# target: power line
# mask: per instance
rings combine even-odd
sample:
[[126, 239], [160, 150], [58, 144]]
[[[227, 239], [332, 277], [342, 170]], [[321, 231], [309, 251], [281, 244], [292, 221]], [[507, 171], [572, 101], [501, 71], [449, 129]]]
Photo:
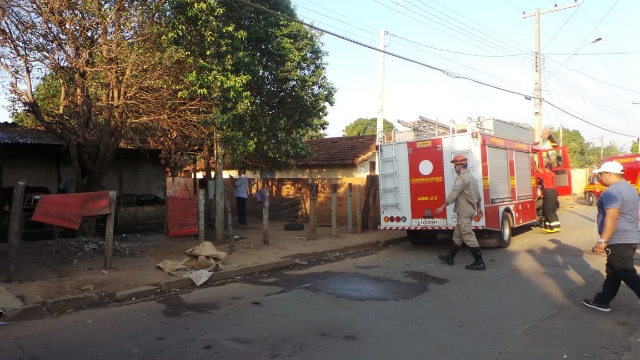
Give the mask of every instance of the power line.
[[[238, 0], [241, 2], [253, 7], [264, 11], [292, 22], [298, 23], [304, 26], [352, 43], [359, 46], [378, 52], [383, 52], [387, 55], [421, 66], [440, 72], [452, 78], [466, 80], [501, 91], [522, 96], [526, 98], [531, 98], [531, 95], [509, 89], [480, 80], [469, 77], [416, 60], [390, 51], [384, 51], [378, 48], [352, 39], [336, 33], [305, 22], [301, 20], [278, 12], [246, 0]], [[544, 99], [540, 100], [571, 117], [586, 123], [599, 129], [619, 135], [626, 136], [630, 135], [614, 131], [593, 123], [581, 117], [576, 115], [553, 103]]]

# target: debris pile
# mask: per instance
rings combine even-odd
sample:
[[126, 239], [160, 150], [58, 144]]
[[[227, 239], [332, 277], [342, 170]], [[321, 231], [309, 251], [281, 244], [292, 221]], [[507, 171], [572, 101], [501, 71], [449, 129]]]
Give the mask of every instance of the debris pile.
[[156, 266], [167, 273], [178, 277], [189, 278], [198, 286], [206, 282], [214, 271], [222, 270], [222, 263], [227, 255], [227, 252], [218, 251], [211, 242], [204, 242], [185, 251], [188, 257], [180, 261], [165, 260], [158, 264]]

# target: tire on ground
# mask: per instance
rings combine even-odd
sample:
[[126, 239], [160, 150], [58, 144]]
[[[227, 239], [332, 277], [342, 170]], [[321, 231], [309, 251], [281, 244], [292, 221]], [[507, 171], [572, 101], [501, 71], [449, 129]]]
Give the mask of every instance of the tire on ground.
[[299, 231], [304, 230], [304, 224], [296, 222], [291, 222], [293, 223], [288, 223], [284, 224], [284, 229], [290, 231]]

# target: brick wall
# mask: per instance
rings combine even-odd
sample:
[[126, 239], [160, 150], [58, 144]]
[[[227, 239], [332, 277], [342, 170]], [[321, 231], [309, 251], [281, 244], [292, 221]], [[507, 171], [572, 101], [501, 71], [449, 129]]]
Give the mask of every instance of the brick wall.
[[[318, 184], [318, 196], [317, 219], [318, 224], [332, 224], [332, 184], [337, 184], [337, 225], [342, 226], [348, 225], [348, 184], [352, 183], [352, 226], [356, 226], [357, 206], [357, 185], [361, 185], [361, 206], [365, 207], [367, 198], [366, 189], [366, 178], [335, 178], [313, 179], [313, 182]], [[262, 218], [262, 205], [257, 202], [255, 192], [264, 185], [269, 189], [270, 208], [296, 197], [301, 198], [303, 206], [298, 213], [298, 220], [307, 222], [310, 208], [309, 189], [309, 179], [294, 178], [258, 179], [249, 178], [249, 196], [247, 202], [247, 212], [250, 217]], [[193, 195], [193, 178], [176, 178], [176, 195]], [[374, 225], [379, 224], [379, 197], [374, 196]], [[225, 179], [225, 189], [231, 189], [231, 184], [229, 179]], [[167, 191], [171, 191], [171, 178], [167, 178]], [[232, 210], [235, 215], [235, 201], [231, 200]], [[367, 219], [363, 218], [363, 222], [366, 228]]]

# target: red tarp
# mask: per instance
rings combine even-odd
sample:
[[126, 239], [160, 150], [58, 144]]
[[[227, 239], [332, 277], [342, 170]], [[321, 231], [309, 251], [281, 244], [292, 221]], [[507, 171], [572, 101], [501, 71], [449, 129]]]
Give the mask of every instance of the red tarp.
[[167, 196], [167, 220], [168, 234], [170, 237], [175, 236], [179, 236], [198, 235], [198, 209], [197, 196], [180, 195], [178, 196]]
[[102, 215], [110, 213], [109, 194], [108, 190], [101, 192], [94, 192], [67, 194], [41, 195], [36, 207], [32, 220], [77, 230], [79, 227], [83, 216], [91, 216]]

